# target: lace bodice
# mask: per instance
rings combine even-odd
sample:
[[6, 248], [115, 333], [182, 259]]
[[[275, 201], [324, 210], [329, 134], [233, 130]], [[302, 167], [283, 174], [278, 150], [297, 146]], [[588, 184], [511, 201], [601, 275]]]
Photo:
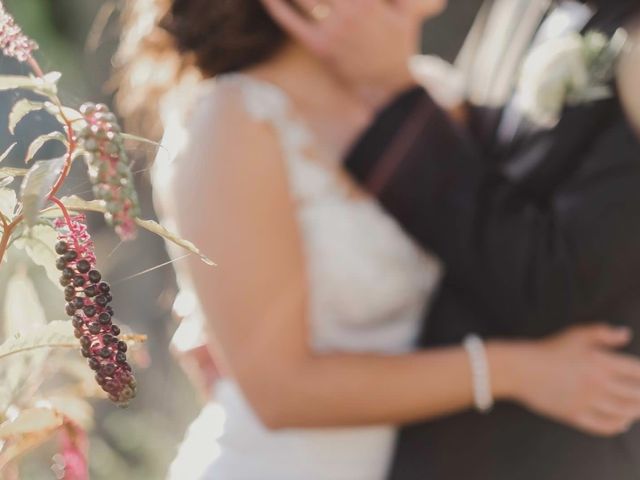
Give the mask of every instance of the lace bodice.
[[313, 345], [320, 350], [377, 351], [391, 353], [405, 351], [413, 344], [426, 304], [440, 277], [440, 267], [436, 260], [422, 253], [389, 215], [370, 197], [352, 197], [344, 182], [339, 179], [334, 168], [312, 157], [315, 139], [302, 121], [297, 118], [291, 101], [281, 88], [246, 75], [236, 74], [222, 77], [218, 82], [231, 83], [241, 90], [244, 107], [253, 119], [270, 124], [277, 134], [288, 169], [291, 192], [298, 206], [299, 225], [306, 255], [310, 301]]

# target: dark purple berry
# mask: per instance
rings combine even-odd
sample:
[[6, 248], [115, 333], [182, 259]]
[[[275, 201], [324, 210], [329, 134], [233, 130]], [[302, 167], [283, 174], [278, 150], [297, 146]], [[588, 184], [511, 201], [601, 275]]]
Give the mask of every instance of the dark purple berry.
[[77, 316], [74, 316], [72, 320], [72, 325], [75, 327], [73, 328], [80, 329], [84, 324], [83, 319], [80, 317], [76, 315]]
[[112, 325], [111, 329], [111, 333], [115, 336], [118, 336], [121, 332], [120, 328], [116, 325]]
[[90, 358], [91, 356], [91, 351], [88, 349], [84, 349], [84, 347], [81, 351], [82, 355], [86, 358]]
[[62, 257], [60, 257], [56, 262], [56, 268], [59, 270], [63, 270], [67, 265], [67, 264], [66, 260]]
[[104, 295], [99, 295], [95, 297], [95, 302], [98, 306], [103, 307], [104, 307], [108, 304], [108, 300], [106, 296]]
[[95, 376], [95, 379], [97, 383], [101, 386], [105, 384], [106, 378], [99, 373], [98, 372]]
[[73, 303], [67, 303], [66, 307], [65, 308], [66, 313], [70, 316], [73, 316], [76, 312], [77, 309]]
[[71, 281], [69, 278], [64, 277], [60, 277], [60, 278], [59, 282], [61, 286], [65, 287], [69, 285]]
[[78, 275], [73, 278], [73, 285], [76, 287], [82, 287], [85, 283], [86, 281], [84, 277], [79, 275]]
[[119, 351], [116, 355], [116, 361], [119, 363], [125, 363], [127, 359], [126, 354], [123, 352]]
[[109, 293], [110, 291], [110, 286], [109, 284], [105, 282], [101, 282], [98, 286], [99, 291], [104, 294]]
[[84, 299], [81, 297], [75, 297], [72, 301], [72, 303], [75, 307], [76, 309], [80, 309], [84, 307]]
[[66, 242], [62, 241], [58, 241], [55, 246], [55, 250], [57, 254], [62, 255], [68, 250], [68, 246]]
[[89, 272], [91, 268], [91, 266], [90, 262], [85, 259], [81, 259], [83, 260], [78, 261], [76, 265], [77, 270], [81, 273], [85, 274]]
[[103, 358], [109, 358], [111, 355], [111, 351], [110, 349], [106, 347], [102, 347], [99, 351], [99, 355]]
[[117, 367], [113, 364], [112, 363], [108, 363], [101, 368], [100, 373], [106, 377], [111, 377], [115, 372]]
[[127, 343], [123, 341], [119, 341], [118, 344], [118, 350], [122, 352], [126, 352], [128, 348]]
[[98, 322], [102, 325], [109, 325], [111, 322], [111, 316], [108, 314], [104, 312], [98, 316]]
[[67, 262], [73, 261], [74, 260], [78, 257], [78, 253], [76, 251], [72, 250], [69, 250], [63, 254], [62, 257]]
[[95, 270], [90, 270], [92, 271], [89, 271], [88, 275], [90, 282], [95, 284], [99, 283], [102, 277], [99, 271]]
[[93, 322], [88, 325], [88, 329], [91, 334], [96, 335], [101, 332], [101, 327], [99, 323]]
[[106, 333], [108, 334], [104, 334], [102, 339], [104, 344], [107, 345], [117, 342], [117, 340], [113, 335]]
[[85, 295], [88, 297], [92, 297], [96, 296], [98, 292], [96, 286], [94, 285], [88, 285], [84, 290]]
[[99, 369], [101, 365], [99, 360], [93, 357], [88, 360], [88, 364], [91, 369], [94, 370], [94, 371]]
[[107, 303], [110, 303], [113, 299], [112, 295], [110, 294], [112, 293], [107, 293], [106, 295], [105, 293], [106, 300], [107, 298]]
[[84, 332], [80, 329], [79, 328], [75, 328], [74, 331], [74, 336], [78, 339], [80, 339], [82, 337]]
[[111, 306], [107, 306], [105, 309], [105, 310], [109, 315], [113, 317], [114, 315], [114, 311], [112, 307]]
[[74, 272], [72, 268], [66, 267], [62, 272], [62, 277], [65, 278], [72, 279], [75, 273]]
[[92, 317], [96, 315], [96, 307], [93, 305], [85, 305], [83, 309], [84, 314], [88, 317]]
[[90, 337], [85, 335], [80, 338], [80, 343], [83, 349], [88, 349], [91, 345], [91, 339]]

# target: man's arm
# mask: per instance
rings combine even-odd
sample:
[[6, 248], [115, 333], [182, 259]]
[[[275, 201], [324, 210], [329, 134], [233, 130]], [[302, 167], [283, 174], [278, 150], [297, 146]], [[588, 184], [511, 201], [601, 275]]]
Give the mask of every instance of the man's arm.
[[[552, 165], [544, 178], [535, 175], [523, 181], [513, 181], [502, 174], [494, 163], [483, 157], [469, 135], [452, 123], [442, 111], [423, 97], [421, 107], [407, 110], [405, 117], [382, 115], [372, 130], [380, 144], [380, 132], [387, 131], [390, 146], [370, 171], [362, 167], [362, 153], [371, 139], [366, 135], [353, 152], [348, 162], [353, 172], [376, 190], [383, 204], [419, 243], [441, 257], [447, 267], [449, 279], [496, 321], [496, 334], [543, 335], [575, 321], [591, 321], [598, 318], [612, 319], [632, 296], [632, 289], [640, 280], [640, 146], [620, 115], [615, 122], [607, 122], [606, 130], [595, 139], [585, 138], [591, 144], [576, 157], [569, 152], [568, 157]], [[422, 125], [403, 150], [395, 145], [413, 119], [419, 116], [422, 110]], [[389, 173], [384, 165], [396, 165]], [[402, 158], [392, 158], [399, 151]]]

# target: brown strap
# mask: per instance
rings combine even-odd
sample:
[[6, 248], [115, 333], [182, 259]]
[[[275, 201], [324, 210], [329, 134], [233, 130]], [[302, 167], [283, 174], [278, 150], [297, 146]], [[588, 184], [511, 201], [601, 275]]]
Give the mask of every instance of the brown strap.
[[367, 188], [371, 193], [377, 196], [380, 194], [403, 161], [423, 130], [423, 128], [433, 114], [435, 107], [434, 103], [424, 98], [422, 98], [397, 134], [387, 148], [366, 182]]

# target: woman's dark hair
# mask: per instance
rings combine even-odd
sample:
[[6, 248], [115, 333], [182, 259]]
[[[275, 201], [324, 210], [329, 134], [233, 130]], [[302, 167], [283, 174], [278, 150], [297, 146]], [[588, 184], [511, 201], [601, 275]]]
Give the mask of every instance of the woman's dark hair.
[[281, 47], [285, 39], [285, 35], [267, 13], [259, 0], [174, 0], [165, 16], [160, 22], [160, 27], [166, 30], [174, 40], [176, 48], [182, 53], [192, 54], [197, 67], [206, 77], [250, 67], [269, 58]]
[[118, 108], [121, 114], [130, 121], [129, 127], [149, 135], [158, 132], [158, 107], [160, 99], [187, 77], [213, 77], [219, 74], [245, 69], [266, 60], [280, 50], [286, 40], [286, 35], [269, 16], [259, 0], [133, 0], [126, 2], [122, 17], [123, 28], [121, 41], [115, 59], [119, 74]]

